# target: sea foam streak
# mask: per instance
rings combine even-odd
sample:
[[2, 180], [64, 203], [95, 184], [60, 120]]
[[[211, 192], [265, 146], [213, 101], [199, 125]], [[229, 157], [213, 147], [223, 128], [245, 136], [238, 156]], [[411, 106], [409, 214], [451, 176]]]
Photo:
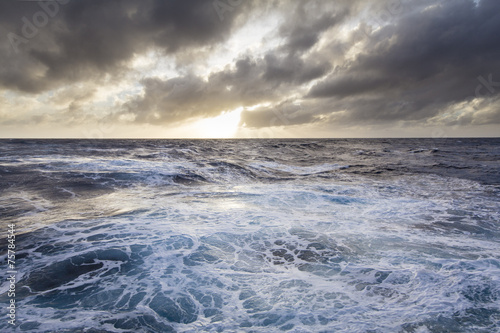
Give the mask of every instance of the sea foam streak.
[[[494, 332], [500, 328], [500, 240], [499, 140], [461, 140], [461, 144], [451, 140], [325, 140], [131, 141], [2, 141], [0, 163], [0, 202], [4, 224], [15, 223], [22, 234], [17, 235], [17, 305], [19, 330], [30, 332], [350, 332]], [[2, 316], [6, 318], [8, 281], [1, 281]], [[11, 329], [5, 319], [0, 325], [3, 331]], [[461, 145], [461, 159], [453, 145]]]

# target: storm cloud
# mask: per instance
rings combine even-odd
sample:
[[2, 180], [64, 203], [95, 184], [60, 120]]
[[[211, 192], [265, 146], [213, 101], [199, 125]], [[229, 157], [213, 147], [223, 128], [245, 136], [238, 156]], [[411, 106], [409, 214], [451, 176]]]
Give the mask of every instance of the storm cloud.
[[183, 1], [141, 0], [103, 0], [87, 1], [65, 0], [46, 2], [26, 2], [4, 1], [0, 3], [1, 26], [0, 31], [5, 38], [1, 52], [3, 61], [0, 65], [0, 84], [6, 88], [32, 93], [36, 93], [75, 81], [94, 80], [106, 74], [118, 75], [127, 69], [127, 62], [136, 54], [144, 53], [151, 48], [156, 48], [167, 54], [173, 54], [190, 48], [209, 46], [225, 40], [237, 24], [237, 19], [249, 10], [250, 2], [242, 2], [238, 11], [226, 11], [222, 21], [212, 1], [201, 0]]
[[[430, 7], [405, 15], [391, 24], [381, 28], [370, 36], [366, 50], [358, 55], [355, 60], [346, 67], [337, 69], [314, 86], [308, 93], [307, 98], [330, 98], [333, 104], [351, 109], [347, 116], [350, 120], [409, 120], [429, 118], [439, 113], [450, 104], [471, 100], [477, 97], [495, 99], [493, 94], [500, 86], [500, 42], [494, 35], [494, 31], [500, 31], [500, 3], [492, 0], [483, 0], [476, 4], [472, 1], [443, 1]], [[495, 74], [498, 82], [494, 82]]]
[[[301, 1], [215, 0], [172, 1], [152, 0], [98, 0], [90, 1], [62, 0], [38, 3], [10, 1], [0, 1], [0, 34], [5, 40], [0, 45], [0, 92], [13, 104], [17, 96], [44, 96], [50, 103], [36, 110], [52, 109], [49, 117], [39, 110], [19, 117], [14, 121], [32, 124], [37, 119], [56, 119], [61, 123], [65, 117], [83, 119], [87, 117], [109, 122], [132, 124], [169, 125], [217, 116], [241, 108], [240, 127], [259, 128], [314, 126], [366, 126], [385, 124], [458, 126], [500, 124], [500, 41], [497, 37], [500, 26], [500, 2], [493, 0], [423, 0], [419, 1], [393, 0], [375, 3], [365, 0], [328, 2], [316, 0]], [[151, 60], [151, 52], [161, 59], [171, 59], [167, 70]], [[103, 86], [116, 88], [116, 95], [103, 97]], [[13, 122], [14, 115], [0, 117], [0, 123]], [[138, 68], [138, 59], [148, 64]], [[2, 116], [9, 110], [0, 110]]]

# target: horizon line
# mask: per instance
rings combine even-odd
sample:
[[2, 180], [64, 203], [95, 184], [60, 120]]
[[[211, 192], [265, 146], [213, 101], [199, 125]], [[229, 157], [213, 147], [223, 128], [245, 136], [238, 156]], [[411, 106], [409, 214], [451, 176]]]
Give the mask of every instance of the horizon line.
[[454, 139], [500, 139], [500, 136], [474, 136], [468, 137], [450, 136], [448, 137], [308, 137], [304, 138], [296, 137], [270, 138], [260, 138], [256, 137], [242, 138], [192, 138], [188, 137], [182, 138], [143, 138], [123, 137], [101, 138], [84, 138], [78, 137], [56, 138], [38, 137], [40, 138], [26, 138], [22, 137], [18, 138], [4, 138], [0, 137], [0, 140], [345, 140], [352, 139], [356, 140], [363, 139], [377, 139], [381, 140], [396, 139], [429, 139], [433, 140]]

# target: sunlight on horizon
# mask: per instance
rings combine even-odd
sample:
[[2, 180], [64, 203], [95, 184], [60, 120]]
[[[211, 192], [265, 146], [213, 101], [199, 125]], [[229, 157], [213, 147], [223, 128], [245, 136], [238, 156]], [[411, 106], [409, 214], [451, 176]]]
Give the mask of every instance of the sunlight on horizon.
[[224, 112], [220, 115], [216, 117], [201, 120], [193, 124], [193, 130], [196, 134], [195, 137], [212, 138], [234, 138], [238, 130], [238, 126], [240, 121], [241, 113], [244, 109], [241, 107], [234, 110]]

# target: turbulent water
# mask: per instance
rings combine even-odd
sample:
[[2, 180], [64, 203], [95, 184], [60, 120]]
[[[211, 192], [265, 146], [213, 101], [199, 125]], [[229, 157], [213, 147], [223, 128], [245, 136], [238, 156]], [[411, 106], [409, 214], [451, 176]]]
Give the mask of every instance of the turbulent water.
[[0, 209], [2, 230], [1, 255], [3, 273], [7, 273], [7, 224], [16, 224], [16, 327], [8, 324], [7, 312], [9, 281], [0, 281], [0, 332], [387, 332], [500, 332], [500, 139], [380, 140], [0, 140]]

